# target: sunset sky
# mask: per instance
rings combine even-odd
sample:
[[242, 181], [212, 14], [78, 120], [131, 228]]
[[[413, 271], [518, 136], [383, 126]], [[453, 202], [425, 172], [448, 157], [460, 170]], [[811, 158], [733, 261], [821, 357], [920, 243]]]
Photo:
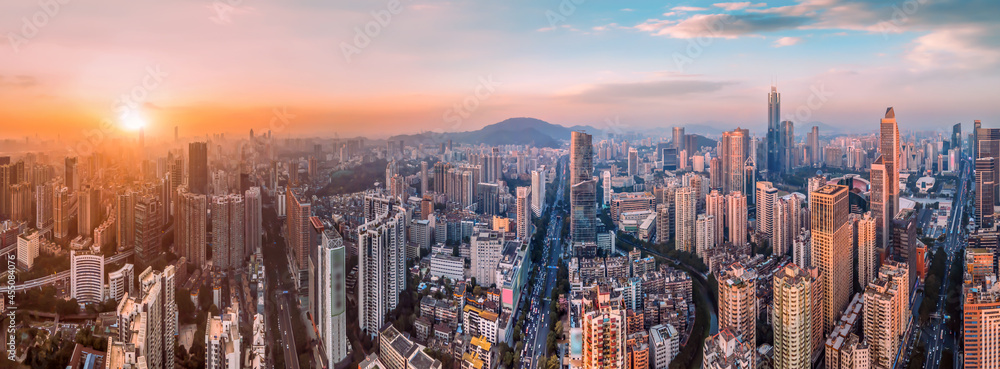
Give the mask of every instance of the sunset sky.
[[[77, 135], [107, 118], [124, 127], [140, 116], [149, 136], [165, 135], [178, 125], [182, 136], [228, 131], [267, 130], [279, 110], [287, 113], [289, 124], [278, 123], [279, 136], [384, 136], [428, 130], [472, 130], [511, 117], [532, 117], [567, 126], [585, 124], [601, 128], [611, 121], [636, 128], [702, 124], [728, 129], [739, 125], [759, 130], [766, 122], [766, 94], [775, 79], [783, 98], [783, 116], [803, 128], [812, 123], [869, 131], [888, 106], [894, 106], [902, 129], [930, 129], [982, 119], [987, 127], [1000, 119], [1000, 63], [1000, 0], [813, 0], [733, 3], [570, 0], [435, 1], [431, 0], [313, 1], [234, 0], [111, 1], [107, 0], [17, 1], [0, 3], [0, 28], [6, 39], [0, 50], [0, 136]], [[374, 37], [357, 37], [367, 28]]]

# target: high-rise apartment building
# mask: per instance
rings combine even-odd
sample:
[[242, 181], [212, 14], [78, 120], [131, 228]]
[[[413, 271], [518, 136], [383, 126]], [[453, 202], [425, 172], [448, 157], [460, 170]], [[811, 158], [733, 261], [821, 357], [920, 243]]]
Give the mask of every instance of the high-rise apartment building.
[[717, 244], [715, 227], [716, 223], [713, 215], [700, 214], [697, 218], [696, 223], [696, 253], [704, 258], [706, 254], [707, 250], [714, 248]]
[[592, 136], [582, 132], [574, 131], [571, 138], [570, 155], [570, 173], [569, 182], [570, 186], [571, 218], [570, 233], [573, 243], [596, 243], [596, 181], [591, 177], [594, 169], [593, 162], [593, 153]]
[[178, 189], [175, 205], [175, 239], [178, 255], [184, 257], [197, 268], [201, 268], [206, 265], [207, 249], [208, 200], [206, 195], [189, 192], [187, 186], [181, 185]]
[[504, 242], [503, 238], [499, 232], [481, 229], [479, 230], [474, 230], [470, 240], [471, 272], [473, 277], [477, 279], [477, 284], [487, 286], [497, 282], [495, 279], [496, 269], [499, 262]]
[[680, 187], [675, 193], [675, 246], [677, 250], [689, 252], [695, 252], [696, 230], [696, 210], [697, 200], [695, 188], [687, 187]]
[[909, 275], [906, 286], [914, 286], [917, 279], [917, 261], [918, 257], [917, 252], [917, 217], [916, 212], [912, 209], [902, 209], [892, 218], [891, 259], [898, 261], [906, 265], [907, 270], [912, 271]]
[[730, 132], [724, 132], [721, 140], [719, 144], [721, 151], [720, 157], [722, 162], [723, 190], [724, 193], [730, 193], [734, 191], [744, 191], [745, 185], [744, 169], [747, 157], [748, 143], [749, 141], [748, 130], [738, 128]]
[[[405, 289], [407, 280], [406, 259], [406, 233], [405, 214], [401, 210], [390, 207], [386, 213], [382, 213], [358, 228], [359, 275], [358, 280], [358, 293], [360, 329], [374, 338], [380, 327], [384, 326], [386, 313], [397, 306], [399, 293]], [[306, 238], [307, 243], [309, 237], [307, 232]]]
[[245, 207], [244, 214], [244, 225], [245, 233], [244, 240], [245, 246], [243, 254], [246, 257], [260, 250], [262, 246], [263, 229], [262, 218], [262, 200], [260, 187], [251, 187], [244, 192], [244, 203]]
[[161, 208], [162, 204], [153, 196], [143, 196], [138, 199], [136, 204], [134, 220], [134, 242], [135, 258], [137, 265], [146, 266], [143, 264], [153, 260], [160, 255], [161, 251], [162, 225], [162, 213]]
[[729, 237], [729, 242], [738, 246], [742, 246], [747, 244], [747, 226], [748, 222], [747, 203], [746, 197], [741, 192], [737, 191], [726, 196], [726, 201], [728, 208], [728, 213], [726, 219]]
[[1000, 315], [1000, 285], [993, 283], [972, 286], [964, 291], [963, 310], [964, 368], [982, 369], [996, 367], [1000, 352], [1000, 347], [997, 343], [1000, 339]]
[[78, 233], [87, 237], [92, 236], [94, 229], [100, 224], [101, 220], [100, 209], [100, 194], [99, 190], [88, 185], [85, 185], [78, 194]]
[[633, 177], [639, 174], [638, 167], [639, 164], [638, 159], [638, 151], [634, 148], [630, 148], [628, 152], [628, 166], [627, 170], [628, 176]]
[[756, 346], [756, 329], [758, 309], [757, 292], [757, 274], [754, 270], [746, 268], [739, 264], [734, 264], [722, 273], [719, 279], [719, 312], [718, 317], [720, 330], [726, 329], [730, 330], [744, 341]]
[[53, 226], [53, 208], [54, 194], [56, 183], [55, 181], [47, 181], [44, 183], [38, 184], [35, 188], [36, 220], [35, 227], [44, 233], [51, 234]]
[[823, 299], [824, 333], [828, 333], [835, 325], [837, 315], [848, 305], [852, 291], [852, 269], [853, 265], [848, 215], [850, 207], [848, 201], [848, 188], [840, 185], [827, 185], [810, 194], [809, 201], [811, 232], [812, 265], [820, 270], [823, 286]]
[[582, 367], [586, 369], [611, 368], [622, 368], [625, 363], [625, 354], [624, 350], [626, 325], [624, 312], [617, 304], [611, 302], [609, 291], [601, 291], [599, 287], [595, 287], [588, 297], [584, 298], [581, 324], [583, 337], [582, 362]]
[[726, 201], [726, 197], [717, 190], [713, 189], [706, 196], [705, 206], [706, 214], [713, 217], [715, 233], [714, 240], [717, 244], [722, 244], [725, 239], [725, 219], [727, 212]]
[[776, 272], [773, 278], [773, 294], [772, 323], [774, 335], [774, 368], [810, 368], [812, 355], [816, 349], [814, 333], [821, 338], [822, 329], [813, 325], [813, 312], [819, 312], [818, 299], [813, 293], [820, 290], [813, 285], [819, 283], [810, 271], [790, 263]]
[[772, 182], [762, 181], [756, 183], [756, 232], [772, 236], [775, 224], [775, 207], [777, 200], [777, 189], [773, 187]]
[[864, 336], [870, 345], [872, 365], [873, 368], [889, 369], [894, 366], [896, 355], [900, 341], [899, 320], [900, 314], [898, 300], [901, 295], [898, 284], [888, 278], [878, 278], [867, 285], [864, 295]]
[[517, 195], [516, 202], [517, 239], [526, 240], [530, 237], [531, 217], [531, 208], [529, 204], [530, 187], [519, 187], [515, 190]]
[[108, 273], [108, 298], [120, 302], [125, 296], [135, 296], [134, 281], [134, 264], [126, 263], [123, 267], [118, 270]]
[[876, 248], [876, 228], [877, 220], [871, 216], [871, 212], [867, 212], [857, 221], [857, 252], [858, 258], [856, 275], [860, 286], [867, 286], [875, 277], [878, 266], [878, 254]]
[[[292, 188], [287, 188], [286, 193], [286, 241], [295, 265], [298, 270], [292, 273], [297, 273], [296, 286], [300, 289], [307, 285], [309, 249], [312, 245], [310, 241], [310, 228], [311, 204], [305, 196]], [[399, 242], [405, 242], [405, 232], [401, 238]], [[374, 334], [374, 330], [368, 332]]]
[[57, 238], [65, 238], [69, 236], [69, 225], [72, 218], [72, 213], [71, 209], [72, 203], [72, 194], [69, 188], [64, 186], [56, 189], [53, 195], [53, 235]]
[[209, 176], [208, 159], [208, 151], [206, 142], [193, 142], [189, 144], [188, 155], [188, 187], [190, 192], [203, 195], [208, 195], [208, 180]]
[[214, 316], [209, 312], [205, 333], [205, 369], [224, 369], [237, 368], [242, 365], [242, 352], [241, 345], [242, 339], [239, 329], [239, 316], [238, 305], [229, 308], [218, 316]]

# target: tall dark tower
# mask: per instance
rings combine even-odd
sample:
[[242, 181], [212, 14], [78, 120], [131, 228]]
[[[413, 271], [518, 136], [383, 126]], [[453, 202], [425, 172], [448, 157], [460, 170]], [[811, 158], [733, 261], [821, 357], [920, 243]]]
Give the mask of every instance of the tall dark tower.
[[766, 145], [767, 154], [766, 159], [766, 163], [760, 169], [767, 170], [769, 178], [781, 172], [781, 153], [785, 151], [781, 146], [780, 102], [780, 94], [776, 92], [776, 87], [772, 85], [768, 98], [768, 123]]
[[207, 143], [203, 142], [193, 142], [189, 144], [189, 189], [192, 193], [204, 195], [208, 195], [208, 176], [207, 153]]

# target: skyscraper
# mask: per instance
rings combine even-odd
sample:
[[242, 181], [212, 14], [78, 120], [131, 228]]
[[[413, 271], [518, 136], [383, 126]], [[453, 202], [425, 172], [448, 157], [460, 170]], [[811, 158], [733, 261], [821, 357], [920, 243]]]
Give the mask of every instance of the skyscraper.
[[899, 285], [887, 278], [879, 278], [868, 284], [864, 294], [864, 336], [870, 344], [872, 367], [882, 369], [892, 368], [895, 362], [896, 355], [900, 340], [898, 329], [899, 325], [899, 306], [897, 302], [900, 296]]
[[892, 221], [891, 255], [891, 259], [903, 263], [913, 273], [908, 273], [909, 277], [905, 287], [914, 285], [917, 279], [916, 271], [917, 269], [917, 234], [916, 230], [917, 226], [916, 212], [912, 209], [903, 209], [896, 214]]
[[571, 235], [573, 243], [596, 243], [596, 181], [592, 178], [593, 166], [593, 155], [592, 136], [582, 132], [574, 131], [571, 138], [570, 157], [570, 176], [569, 180], [571, 195]]
[[963, 145], [962, 144], [961, 123], [957, 123], [953, 126], [953, 130], [951, 140], [951, 147], [959, 150], [959, 153], [961, 153]]
[[795, 264], [789, 264], [777, 271], [773, 278], [773, 298], [772, 321], [774, 336], [774, 368], [809, 368], [811, 364], [811, 359], [814, 348], [813, 331], [821, 332], [821, 329], [814, 329], [812, 316], [814, 302], [819, 301], [811, 294], [817, 289], [813, 286], [817, 281], [808, 270], [801, 268]]
[[181, 185], [177, 190], [175, 214], [175, 239], [178, 255], [184, 257], [197, 268], [201, 268], [206, 265], [207, 249], [208, 200], [206, 195], [189, 192], [187, 186]]
[[678, 153], [681, 150], [685, 149], [685, 127], [672, 127], [672, 141], [671, 143], [673, 148], [677, 149]]
[[889, 107], [880, 123], [880, 132], [879, 147], [881, 154], [871, 166], [871, 191], [870, 200], [872, 215], [878, 221], [876, 230], [879, 241], [879, 247], [888, 247], [890, 233], [889, 229], [891, 220], [899, 209], [899, 179], [900, 145], [899, 134], [893, 108]]
[[536, 170], [532, 172], [532, 180], [531, 195], [532, 209], [536, 217], [541, 217], [545, 203], [546, 188], [545, 177], [545, 170]]
[[1000, 332], [996, 329], [1000, 324], [1000, 285], [995, 283], [975, 286], [964, 291], [963, 305], [964, 357], [965, 368], [990, 368], [996, 365], [995, 359], [1000, 353], [1000, 345], [995, 344], [1000, 338]]
[[423, 195], [427, 193], [428, 189], [428, 163], [425, 161], [421, 161], [421, 172], [420, 170], [421, 177], [421, 183], [420, 187], [421, 191], [420, 194]]
[[134, 244], [136, 264], [145, 266], [144, 263], [148, 263], [160, 255], [161, 249], [161, 231], [162, 221], [161, 217], [162, 213], [160, 207], [163, 205], [152, 196], [143, 196], [137, 201], [136, 205], [134, 221]]
[[381, 214], [358, 228], [359, 275], [358, 284], [358, 306], [360, 329], [372, 337], [376, 336], [380, 327], [384, 326], [386, 313], [395, 308], [398, 303], [399, 293], [405, 290], [407, 277], [406, 264], [406, 244], [405, 214], [391, 207], [387, 213]]
[[726, 201], [728, 208], [728, 214], [726, 219], [729, 237], [729, 242], [738, 246], [742, 246], [747, 244], [747, 218], [748, 218], [746, 197], [741, 192], [737, 191], [726, 196]]
[[807, 136], [807, 141], [809, 157], [809, 165], [814, 165], [820, 162], [820, 151], [818, 126], [813, 126], [811, 132]]
[[757, 182], [756, 189], [756, 231], [763, 234], [772, 235], [775, 224], [775, 207], [777, 200], [777, 189], [773, 187], [772, 182], [761, 181]]
[[875, 277], [878, 265], [878, 257], [876, 249], [876, 220], [872, 217], [870, 212], [866, 212], [857, 223], [857, 240], [858, 246], [857, 250], [858, 258], [858, 269], [856, 274], [860, 286], [867, 286]]
[[326, 367], [331, 368], [341, 361], [346, 358], [348, 342], [346, 330], [347, 321], [346, 270], [346, 251], [341, 235], [332, 229], [325, 229], [322, 233], [319, 251], [318, 277], [320, 281], [317, 291], [317, 325], [328, 361]]
[[630, 148], [628, 152], [628, 176], [633, 177], [638, 174], [638, 151], [634, 148]]
[[262, 235], [263, 231], [262, 218], [262, 203], [260, 187], [250, 187], [244, 194], [244, 202], [245, 208], [244, 212], [245, 232], [244, 240], [245, 244], [244, 257], [254, 253], [262, 247]]
[[[310, 243], [310, 229], [311, 203], [309, 203], [303, 194], [297, 193], [291, 188], [286, 188], [286, 231], [287, 235], [286, 241], [295, 265], [299, 269], [292, 272], [297, 273], [296, 284], [297, 288], [302, 288], [308, 283], [308, 263]], [[405, 236], [400, 239], [405, 240]], [[369, 332], [374, 334], [374, 330]]]
[[101, 223], [100, 208], [100, 195], [99, 190], [87, 185], [78, 193], [78, 233], [85, 236], [91, 236], [94, 229]]
[[193, 142], [189, 144], [188, 173], [188, 183], [189, 191], [196, 194], [208, 195], [208, 164], [207, 143], [203, 142]]
[[690, 187], [681, 187], [675, 193], [675, 248], [682, 251], [691, 252], [695, 252], [696, 230], [696, 191]]
[[853, 287], [851, 279], [853, 263], [848, 218], [849, 210], [848, 187], [839, 185], [827, 185], [810, 194], [810, 211], [812, 264], [819, 269], [823, 285], [823, 298], [824, 334], [830, 332], [836, 323], [836, 317], [849, 303]]
[[697, 218], [696, 223], [696, 253], [704, 259], [706, 254], [706, 251], [716, 246], [717, 242], [715, 238], [716, 234], [715, 227], [716, 223], [713, 215], [700, 214]]
[[517, 187], [516, 192], [517, 196], [516, 200], [517, 234], [518, 239], [522, 240], [526, 240], [530, 237], [531, 211], [529, 204], [529, 198], [530, 189], [527, 187]]
[[757, 273], [752, 269], [747, 269], [738, 263], [731, 266], [721, 274], [719, 281], [719, 330], [728, 329], [738, 336], [742, 336], [742, 341], [756, 345], [756, 329], [758, 309], [756, 292]]
[[748, 137], [748, 130], [738, 128], [730, 132], [724, 132], [721, 140], [719, 144], [721, 148], [721, 157], [723, 173], [723, 192], [728, 193], [735, 191], [743, 191], [745, 187], [744, 169], [746, 161]]
[[725, 219], [727, 211], [726, 204], [726, 197], [722, 195], [719, 191], [713, 189], [706, 197], [706, 214], [713, 217], [715, 233], [714, 239], [717, 244], [723, 244], [725, 237]]
[[781, 153], [784, 152], [781, 141], [782, 141], [780, 118], [780, 95], [776, 90], [776, 86], [771, 86], [771, 90], [768, 96], [768, 122], [766, 146], [767, 150], [766, 162], [761, 169], [768, 172], [768, 178], [773, 178], [772, 176], [781, 172]]

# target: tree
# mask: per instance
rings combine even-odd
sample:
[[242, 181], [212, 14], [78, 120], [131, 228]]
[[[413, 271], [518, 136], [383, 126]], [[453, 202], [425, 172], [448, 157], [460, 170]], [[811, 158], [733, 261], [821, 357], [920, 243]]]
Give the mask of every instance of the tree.
[[61, 300], [57, 303], [56, 308], [56, 312], [60, 315], [73, 315], [79, 313], [79, 304], [75, 298], [70, 300]]

